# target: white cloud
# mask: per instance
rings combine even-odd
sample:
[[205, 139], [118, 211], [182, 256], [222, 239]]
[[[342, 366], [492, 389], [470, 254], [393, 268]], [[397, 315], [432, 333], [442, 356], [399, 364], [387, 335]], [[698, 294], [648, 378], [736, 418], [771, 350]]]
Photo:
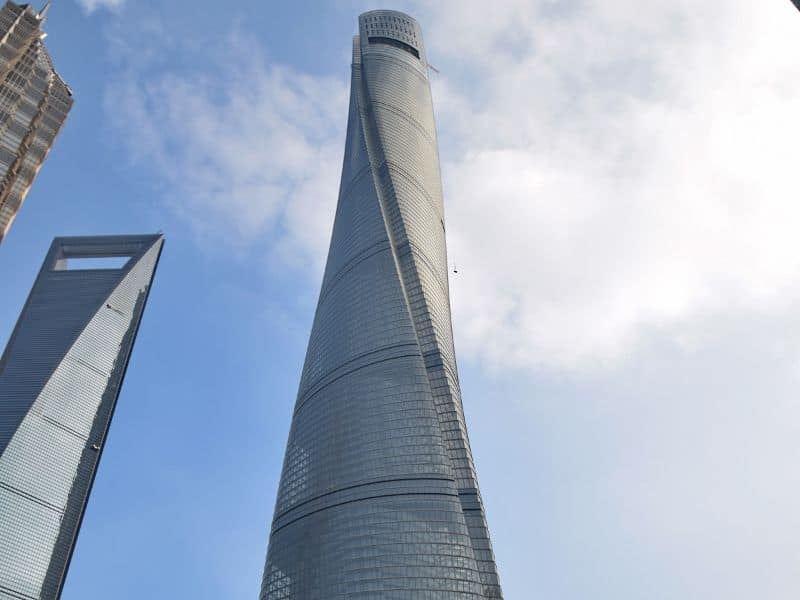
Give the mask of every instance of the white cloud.
[[644, 5], [627, 0], [597, 3], [503, 2], [487, 14], [476, 1], [439, 3], [426, 14], [430, 55], [444, 75], [433, 80], [440, 131], [451, 257], [459, 263], [460, 274], [452, 279], [459, 348], [495, 366], [573, 367], [616, 361], [633, 347], [642, 332], [720, 310], [771, 311], [799, 299], [800, 255], [796, 241], [800, 210], [797, 200], [796, 145], [800, 132], [796, 98], [800, 97], [800, 66], [794, 58], [800, 50], [800, 25], [791, 5], [682, 1]]
[[[203, 239], [223, 240], [234, 246], [244, 246], [269, 236], [274, 242], [272, 252], [284, 262], [321, 267], [330, 233], [344, 138], [342, 114], [347, 110], [345, 83], [306, 75], [284, 66], [262, 62], [262, 49], [247, 37], [236, 34], [227, 39], [227, 51], [218, 58], [218, 68], [180, 76], [167, 72], [153, 78], [132, 70], [110, 87], [107, 99], [108, 112], [127, 139], [135, 159], [154, 168], [167, 186], [165, 194], [172, 208], [189, 222]], [[250, 58], [242, 65], [241, 56]]]
[[[451, 278], [459, 351], [493, 366], [575, 368], [617, 362], [634, 348], [644, 332], [676, 326], [680, 321], [725, 310], [774, 312], [799, 299], [800, 254], [795, 241], [800, 219], [796, 190], [796, 140], [800, 138], [796, 98], [800, 96], [800, 23], [791, 4], [681, 0], [646, 5], [630, 0], [584, 3], [508, 0], [485, 11], [485, 3], [472, 0], [411, 6], [423, 23], [431, 58], [444, 74], [434, 77], [434, 100], [440, 132], [451, 260], [458, 262], [460, 274]], [[281, 259], [319, 266], [324, 259], [338, 183], [346, 110], [345, 81], [306, 75], [286, 66], [261, 62], [262, 49], [238, 35], [231, 50], [203, 73], [132, 74], [116, 83], [108, 97], [135, 152], [157, 164], [175, 208], [201, 233], [247, 243], [275, 232]], [[252, 61], [240, 71], [230, 69], [243, 55]], [[681, 332], [680, 343], [692, 344], [691, 335]]]
[[485, 392], [473, 381], [466, 390], [470, 433], [506, 595], [525, 598], [533, 580], [537, 598], [560, 598], [691, 600], [704, 598], [792, 600], [800, 595], [800, 572], [798, 565], [800, 518], [795, 508], [800, 500], [800, 475], [795, 468], [800, 452], [796, 441], [800, 432], [800, 379], [795, 366], [800, 350], [796, 310], [768, 316], [745, 317], [739, 312], [682, 322], [679, 327], [699, 339], [689, 350], [672, 343], [675, 331], [652, 334], [630, 359], [590, 376], [550, 377], [541, 373], [533, 378], [502, 373]]
[[126, 0], [77, 0], [78, 3], [88, 15], [98, 9], [103, 8], [111, 10], [116, 10], [122, 7], [125, 1]]

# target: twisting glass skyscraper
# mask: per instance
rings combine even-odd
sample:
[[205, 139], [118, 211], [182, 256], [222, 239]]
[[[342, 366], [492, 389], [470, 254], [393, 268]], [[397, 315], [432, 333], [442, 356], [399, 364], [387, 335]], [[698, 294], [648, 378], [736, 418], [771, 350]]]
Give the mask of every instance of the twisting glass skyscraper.
[[343, 170], [331, 245], [293, 416], [272, 527], [261, 592], [261, 600], [394, 599], [481, 599], [502, 597], [470, 449], [462, 407], [452, 334], [442, 194], [436, 134], [425, 52], [419, 24], [403, 13], [379, 10], [361, 14], [353, 48], [351, 94]]
[[2, 242], [65, 120], [73, 102], [72, 92], [55, 71], [52, 62], [43, 42], [45, 35], [42, 28], [49, 3], [39, 12], [26, 4], [21, 5], [8, 1], [0, 10], [0, 242]]
[[[163, 236], [153, 235], [57, 238], [52, 245], [0, 361], [0, 599], [53, 600], [59, 598], [79, 528], [162, 247]], [[124, 264], [117, 266], [94, 263], [97, 257], [120, 257]]]

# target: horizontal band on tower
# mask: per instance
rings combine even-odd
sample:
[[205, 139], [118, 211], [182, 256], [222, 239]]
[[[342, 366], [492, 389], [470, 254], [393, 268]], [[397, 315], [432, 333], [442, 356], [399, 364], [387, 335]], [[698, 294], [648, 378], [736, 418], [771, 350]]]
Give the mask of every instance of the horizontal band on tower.
[[420, 57], [419, 51], [408, 44], [399, 40], [393, 38], [377, 36], [372, 37], [368, 37], [368, 42], [371, 44], [382, 44], [392, 46], [404, 50], [419, 59]]
[[300, 519], [321, 511], [345, 504], [385, 497], [419, 495], [437, 495], [458, 498], [458, 493], [453, 479], [443, 477], [436, 475], [427, 477], [423, 475], [417, 478], [385, 479], [353, 485], [310, 498], [277, 515], [273, 521], [272, 534]]

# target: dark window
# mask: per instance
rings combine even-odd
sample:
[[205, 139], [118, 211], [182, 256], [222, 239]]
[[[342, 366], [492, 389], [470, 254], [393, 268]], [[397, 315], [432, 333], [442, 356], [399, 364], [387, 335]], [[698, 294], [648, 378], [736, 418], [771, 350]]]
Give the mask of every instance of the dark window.
[[406, 51], [418, 58], [420, 57], [418, 50], [406, 43], [392, 38], [382, 37], [368, 37], [368, 42], [371, 44], [375, 43], [389, 45]]

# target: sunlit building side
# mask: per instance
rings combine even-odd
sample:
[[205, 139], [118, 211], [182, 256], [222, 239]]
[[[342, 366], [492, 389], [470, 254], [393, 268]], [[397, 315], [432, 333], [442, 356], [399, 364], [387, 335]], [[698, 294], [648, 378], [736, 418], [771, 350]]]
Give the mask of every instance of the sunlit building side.
[[56, 238], [53, 242], [0, 361], [0, 599], [51, 600], [59, 599], [97, 469], [162, 247], [162, 235], [147, 235]]
[[45, 34], [42, 29], [49, 4], [39, 11], [26, 4], [21, 5], [8, 1], [0, 10], [0, 243], [4, 239], [73, 104], [72, 92], [55, 70], [44, 44]]

